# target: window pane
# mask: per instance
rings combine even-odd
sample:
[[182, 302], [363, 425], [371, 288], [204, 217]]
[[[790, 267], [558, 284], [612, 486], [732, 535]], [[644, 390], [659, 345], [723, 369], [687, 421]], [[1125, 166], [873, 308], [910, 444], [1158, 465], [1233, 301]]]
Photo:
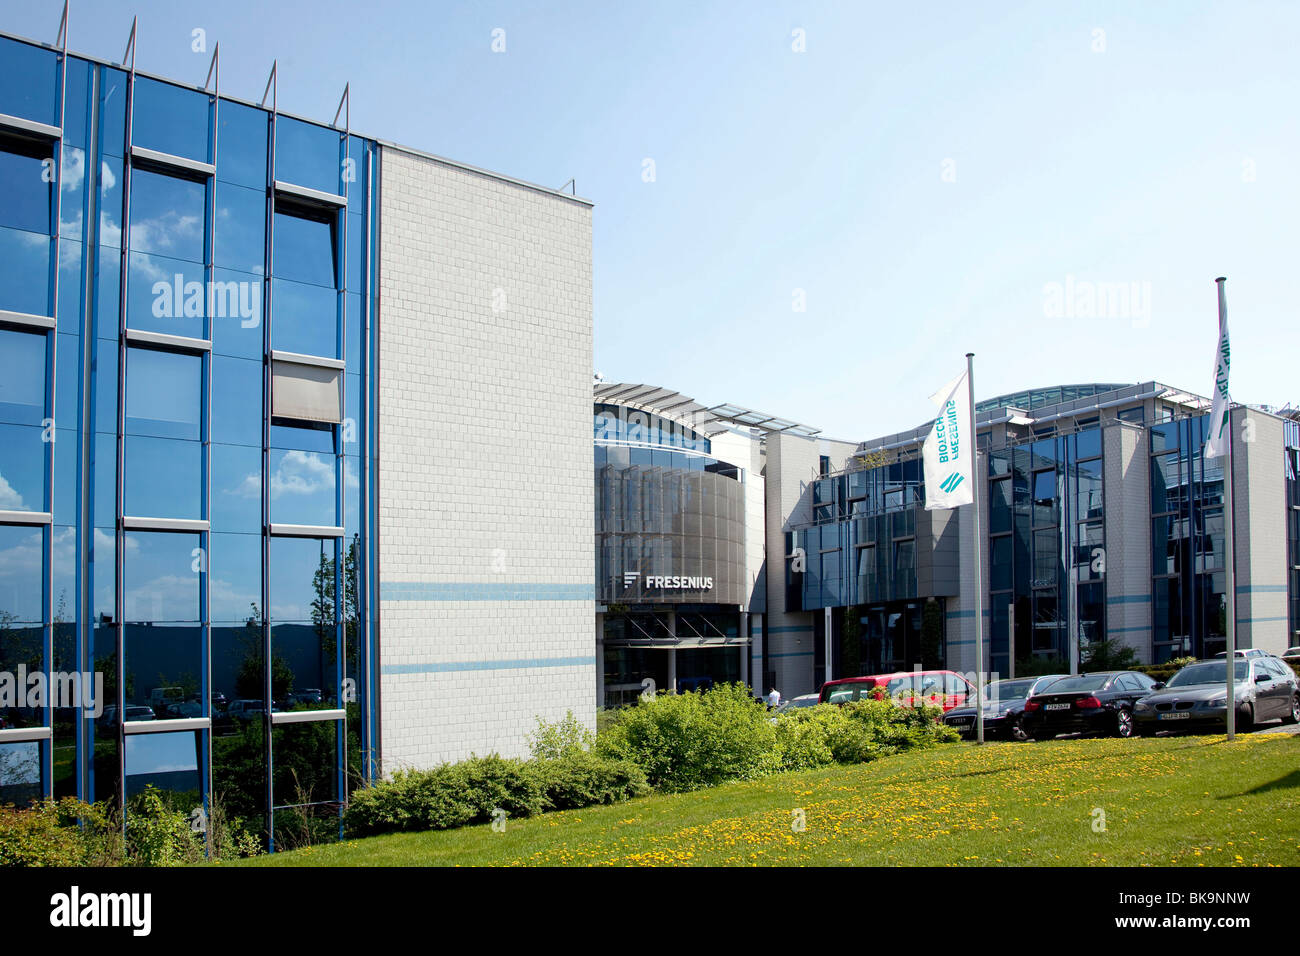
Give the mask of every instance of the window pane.
[[336, 217], [330, 216], [328, 221], [305, 218], [277, 211], [274, 220], [274, 277], [322, 286], [336, 291], [337, 286], [335, 262], [336, 230], [335, 225]]
[[271, 520], [275, 523], [327, 526], [337, 525], [337, 507], [335, 499], [335, 456], [301, 451], [273, 449], [270, 453]]
[[212, 481], [210, 516], [212, 530], [258, 535], [261, 528], [261, 449], [257, 447], [213, 444], [211, 451]]
[[54, 154], [52, 147], [42, 144], [28, 145], [22, 141], [0, 139], [0, 225], [47, 236], [51, 234], [52, 213], [54, 202], [53, 190]]
[[193, 732], [134, 735], [126, 737], [125, 753], [126, 795], [128, 800], [136, 796], [149, 786], [164, 792], [164, 798], [171, 809], [186, 812], [201, 804], [199, 764], [198, 734]]
[[50, 267], [52, 252], [52, 241], [49, 237], [27, 231], [0, 226], [0, 309], [35, 315], [51, 315], [50, 282]]
[[205, 338], [206, 292], [205, 268], [201, 263], [161, 256], [131, 252], [128, 260], [127, 323], [130, 328], [198, 338]]
[[0, 744], [0, 805], [8, 804], [23, 807], [30, 801], [39, 800], [43, 794], [42, 778], [43, 768], [41, 742], [24, 742]]
[[334, 559], [335, 543], [333, 539], [273, 538], [270, 542], [270, 565], [268, 569], [273, 623], [311, 624], [333, 618], [333, 593], [326, 579]]
[[214, 621], [236, 621], [258, 616], [254, 609], [261, 604], [261, 536], [257, 534], [240, 534], [214, 533], [209, 536], [210, 618]]
[[222, 269], [215, 269], [212, 298], [211, 333], [214, 353], [260, 360], [264, 352], [262, 315], [264, 287], [261, 279], [243, 273]]
[[195, 355], [167, 352], [143, 348], [128, 348], [126, 434], [197, 440], [199, 436], [202, 381], [202, 357]]
[[216, 206], [214, 261], [216, 265], [259, 275], [265, 274], [266, 195], [265, 188], [256, 189], [230, 184], [220, 186], [217, 191]]
[[0, 510], [44, 511], [44, 466], [45, 445], [42, 441], [42, 429], [38, 426], [27, 426], [0, 424]]
[[[4, 330], [0, 330], [0, 422], [40, 426], [44, 413], [45, 401], [46, 356], [47, 337], [44, 333], [38, 334]], [[75, 368], [71, 379], [75, 384]]]
[[52, 125], [58, 123], [58, 106], [56, 95], [58, 84], [58, 57], [55, 52], [8, 38], [0, 38], [0, 112]]
[[319, 286], [279, 279], [272, 281], [273, 291], [272, 348], [301, 354], [332, 358], [338, 358], [338, 296], [334, 290]]
[[133, 169], [131, 187], [131, 215], [130, 248], [134, 251], [144, 252], [200, 263], [204, 261], [206, 214], [206, 187], [202, 183], [141, 169]]
[[[0, 624], [38, 622], [44, 621], [43, 600], [44, 588], [42, 579], [44, 528], [29, 526], [0, 526]], [[0, 626], [0, 638], [5, 632], [5, 627]]]
[[134, 86], [132, 143], [136, 145], [204, 162], [210, 161], [210, 98], [207, 94], [144, 77], [137, 77]]
[[200, 580], [198, 556], [199, 534], [126, 531], [124, 571], [125, 621], [134, 623], [199, 622], [199, 588]]
[[275, 162], [275, 179], [324, 191], [333, 194], [343, 194], [340, 131], [281, 116], [276, 123]]
[[125, 446], [124, 504], [125, 514], [143, 517], [201, 519], [201, 442], [138, 436], [127, 436]]
[[127, 700], [125, 721], [173, 719], [202, 716], [201, 681], [203, 666], [200, 626], [164, 625], [157, 622], [141, 623], [127, 622], [124, 627]]
[[262, 365], [252, 360], [213, 355], [211, 393], [212, 441], [224, 443], [262, 446]]
[[217, 176], [218, 180], [264, 190], [267, 183], [267, 146], [269, 113], [258, 108], [223, 100], [218, 105], [218, 141]]

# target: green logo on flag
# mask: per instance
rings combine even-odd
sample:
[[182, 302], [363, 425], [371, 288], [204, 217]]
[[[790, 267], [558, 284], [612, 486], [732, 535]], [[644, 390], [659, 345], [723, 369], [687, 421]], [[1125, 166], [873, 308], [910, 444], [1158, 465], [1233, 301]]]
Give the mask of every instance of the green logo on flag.
[[950, 494], [961, 484], [964, 479], [964, 475], [957, 473], [952, 473], [939, 484], [941, 489], [945, 494]]

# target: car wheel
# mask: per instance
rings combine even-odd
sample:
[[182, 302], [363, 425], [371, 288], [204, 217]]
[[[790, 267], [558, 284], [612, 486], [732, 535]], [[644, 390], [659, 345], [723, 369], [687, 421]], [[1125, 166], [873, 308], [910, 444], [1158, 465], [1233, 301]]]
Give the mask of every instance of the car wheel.
[[1017, 718], [1011, 727], [1011, 735], [1012, 739], [1018, 742], [1024, 742], [1032, 740], [1032, 735], [1024, 728], [1023, 718]]
[[1126, 708], [1121, 708], [1116, 713], [1116, 735], [1122, 738], [1129, 738], [1134, 736], [1134, 725], [1131, 711]]
[[1244, 733], [1252, 732], [1255, 726], [1254, 715], [1254, 711], [1252, 705], [1247, 705], [1239, 716], [1237, 729]]
[[1283, 724], [1295, 724], [1300, 723], [1300, 694], [1293, 695], [1289, 713], [1283, 717]]

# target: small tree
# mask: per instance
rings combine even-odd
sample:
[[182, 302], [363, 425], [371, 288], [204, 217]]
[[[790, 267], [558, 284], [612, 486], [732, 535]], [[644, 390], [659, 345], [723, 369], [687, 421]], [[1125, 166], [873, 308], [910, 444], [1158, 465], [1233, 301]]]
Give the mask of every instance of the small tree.
[[1080, 667], [1081, 672], [1128, 669], [1138, 665], [1137, 655], [1133, 648], [1123, 645], [1117, 638], [1107, 638], [1084, 646]]

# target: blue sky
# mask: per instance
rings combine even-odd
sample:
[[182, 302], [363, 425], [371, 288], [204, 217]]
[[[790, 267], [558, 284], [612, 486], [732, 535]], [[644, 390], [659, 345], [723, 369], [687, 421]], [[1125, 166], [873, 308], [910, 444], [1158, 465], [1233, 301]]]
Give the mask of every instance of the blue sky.
[[[327, 123], [350, 80], [353, 126], [363, 132], [554, 187], [573, 177], [594, 208], [595, 366], [609, 380], [665, 384], [709, 403], [733, 402], [812, 424], [834, 437], [861, 439], [915, 425], [933, 414], [927, 396], [961, 369], [965, 351], [976, 351], [976, 397], [1065, 382], [1157, 380], [1208, 393], [1215, 345], [1214, 276], [1227, 275], [1237, 401], [1300, 403], [1291, 369], [1298, 336], [1291, 279], [1300, 245], [1294, 211], [1300, 208], [1300, 69], [1291, 47], [1300, 27], [1300, 5], [1287, 3], [759, 3], [334, 3], [265, 5], [247, 0], [205, 3], [73, 3], [71, 45], [77, 52], [120, 58], [134, 13], [140, 16], [137, 65], [146, 71], [201, 84], [209, 56], [191, 51], [192, 29], [222, 44], [222, 91], [256, 101], [278, 57], [280, 107]], [[1138, 293], [1124, 314], [1084, 319], [1052, 315], [1044, 287], [1120, 284]], [[62, 3], [46, 0], [8, 10], [4, 30], [53, 42]], [[505, 30], [505, 53], [491, 51], [496, 28]], [[794, 30], [803, 30], [805, 52], [792, 50]], [[645, 159], [654, 160], [654, 182], [642, 178]]]

